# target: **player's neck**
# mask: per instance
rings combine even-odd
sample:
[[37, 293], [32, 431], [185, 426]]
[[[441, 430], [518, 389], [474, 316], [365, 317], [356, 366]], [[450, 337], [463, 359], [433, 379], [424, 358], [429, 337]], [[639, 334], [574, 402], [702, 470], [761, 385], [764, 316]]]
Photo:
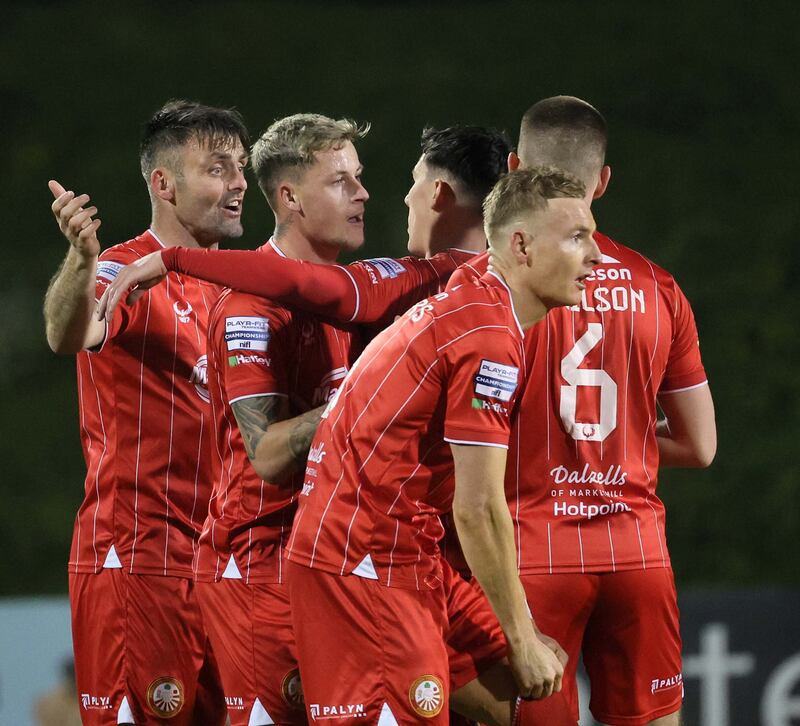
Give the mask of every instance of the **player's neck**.
[[480, 253], [486, 250], [487, 245], [482, 216], [466, 209], [456, 209], [440, 216], [431, 232], [430, 257], [444, 250], [453, 248]]
[[528, 287], [512, 276], [505, 278], [498, 272], [494, 273], [503, 278], [510, 292], [513, 308], [521, 327], [526, 330], [544, 318], [548, 309], [539, 297], [532, 292]]
[[487, 247], [487, 242], [484, 230], [482, 224], [460, 230], [458, 234], [445, 235], [443, 239], [438, 239], [432, 242], [430, 252], [428, 256], [432, 256], [447, 249], [457, 249], [470, 252], [481, 253], [486, 251]]
[[284, 227], [278, 224], [272, 239], [276, 247], [288, 258], [322, 264], [334, 264], [337, 260], [340, 248], [334, 245], [326, 244], [308, 238], [292, 225]]
[[189, 247], [209, 249], [214, 249], [218, 247], [219, 240], [199, 240], [182, 224], [176, 218], [160, 213], [154, 208], [151, 220], [150, 228], [162, 244], [167, 247]]

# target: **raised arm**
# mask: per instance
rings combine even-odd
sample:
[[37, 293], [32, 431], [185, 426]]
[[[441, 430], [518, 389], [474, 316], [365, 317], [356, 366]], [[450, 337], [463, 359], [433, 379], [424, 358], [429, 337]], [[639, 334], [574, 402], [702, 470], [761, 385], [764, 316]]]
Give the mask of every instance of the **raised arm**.
[[292, 418], [288, 418], [288, 399], [281, 395], [267, 395], [247, 398], [233, 402], [231, 406], [244, 442], [246, 452], [257, 474], [266, 481], [281, 482], [293, 473], [303, 468], [324, 407], [318, 407]]
[[356, 309], [357, 294], [352, 278], [342, 266], [318, 264], [289, 259], [276, 254], [266, 254], [256, 251], [224, 250], [206, 250], [172, 247], [147, 256], [121, 270], [102, 298], [99, 313], [108, 320], [121, 299], [135, 289], [146, 289], [160, 282], [170, 270], [269, 299], [283, 305], [290, 305], [340, 321], [346, 322], [352, 319]]
[[70, 243], [70, 247], [59, 269], [51, 280], [46, 293], [43, 308], [48, 344], [55, 353], [70, 354], [99, 345], [105, 334], [105, 324], [97, 320], [94, 315], [96, 304], [95, 296], [97, 260], [100, 253], [100, 244], [96, 234], [101, 222], [93, 218], [97, 211], [95, 206], [84, 208], [89, 201], [89, 195], [75, 196], [74, 192], [68, 191], [56, 181], [50, 180], [49, 187], [55, 198], [51, 208], [61, 231]]
[[499, 447], [451, 444], [455, 468], [456, 485], [453, 506], [453, 516], [459, 538], [467, 563], [494, 609], [508, 642], [508, 658], [523, 697], [542, 698], [560, 690], [564, 667], [552, 649], [539, 638], [527, 606], [524, 591], [517, 572], [513, 527], [503, 487], [507, 451]]
[[392, 322], [396, 316], [421, 299], [437, 292], [460, 263], [472, 256], [459, 251], [444, 252], [430, 259], [406, 258], [397, 259], [381, 258], [357, 262], [347, 266], [318, 264], [255, 251], [225, 250], [204, 250], [172, 247], [145, 257], [121, 271], [101, 299], [99, 313], [109, 319], [119, 301], [136, 288], [145, 289], [161, 281], [168, 271], [174, 271], [262, 297], [340, 322], [372, 324], [382, 327]]
[[660, 467], [681, 467], [704, 468], [711, 464], [716, 453], [717, 439], [714, 405], [709, 386], [705, 383], [688, 390], [664, 393], [659, 396], [659, 404], [667, 419], [658, 424], [656, 432], [660, 458]]

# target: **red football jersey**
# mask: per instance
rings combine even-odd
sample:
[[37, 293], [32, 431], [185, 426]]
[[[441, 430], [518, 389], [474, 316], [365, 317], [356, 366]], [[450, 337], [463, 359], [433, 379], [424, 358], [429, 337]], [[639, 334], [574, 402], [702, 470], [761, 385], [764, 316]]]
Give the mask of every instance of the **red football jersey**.
[[[514, 422], [506, 481], [507, 497], [515, 524], [521, 573], [598, 572], [668, 566], [669, 559], [664, 530], [664, 506], [656, 494], [659, 461], [655, 430], [658, 396], [706, 384], [706, 376], [701, 360], [696, 326], [690, 305], [671, 275], [638, 253], [600, 234], [595, 234], [603, 259], [589, 278], [579, 306], [551, 310], [545, 319], [526, 332], [525, 349], [529, 377]], [[476, 273], [462, 268], [463, 272], [450, 284], [457, 285]], [[475, 270], [486, 269], [486, 254], [473, 263]]]
[[377, 258], [361, 260], [341, 267], [353, 281], [356, 295], [355, 308], [351, 321], [367, 324], [377, 330], [383, 329], [421, 299], [430, 297], [442, 291], [451, 273], [459, 266], [476, 257], [476, 253], [457, 249], [449, 249], [430, 258], [405, 257], [401, 258]]
[[522, 378], [522, 331], [511, 306], [509, 291], [497, 276], [488, 275], [452, 294], [442, 293], [429, 300], [423, 300], [373, 340], [351, 370], [323, 418], [313, 444], [288, 555], [294, 562], [340, 574], [352, 573], [379, 580], [384, 584], [412, 589], [435, 588], [440, 582], [439, 540], [443, 532], [439, 516], [451, 508], [454, 488], [453, 463], [449, 443], [508, 447], [510, 413]]
[[[104, 567], [123, 567], [130, 573], [191, 576], [194, 550], [206, 514], [211, 485], [204, 474], [210, 462], [206, 442], [210, 413], [206, 383], [206, 329], [208, 312], [220, 292], [217, 286], [171, 272], [164, 283], [153, 288], [133, 307], [122, 303], [107, 328], [106, 339], [97, 351], [77, 354], [81, 438], [87, 469], [84, 500], [77, 514], [70, 558], [70, 572], [97, 573]], [[97, 265], [96, 295], [98, 299], [123, 266], [163, 246], [150, 230], [138, 237], [102, 252]]]
[[[281, 307], [265, 299], [227, 289], [212, 310], [209, 320], [209, 388], [213, 413], [214, 453], [211, 466], [213, 488], [208, 515], [200, 541], [195, 573], [198, 580], [215, 581], [221, 578], [241, 578], [249, 584], [282, 582], [281, 552], [294, 517], [296, 497], [303, 484], [302, 472], [279, 484], [261, 480], [249, 461], [236, 420], [231, 409], [231, 403], [246, 398], [271, 395], [288, 397], [291, 418], [326, 403], [335, 393], [361, 349], [355, 328], [323, 323], [312, 315]], [[268, 244], [259, 249], [262, 254], [283, 254]]]

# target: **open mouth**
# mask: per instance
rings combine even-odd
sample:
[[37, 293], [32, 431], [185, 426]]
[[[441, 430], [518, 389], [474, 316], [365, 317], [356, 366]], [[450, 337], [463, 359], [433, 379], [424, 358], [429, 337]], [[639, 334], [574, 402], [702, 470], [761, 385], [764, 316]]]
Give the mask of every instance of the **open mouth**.
[[352, 224], [356, 224], [363, 225], [364, 221], [364, 217], [363, 213], [361, 214], [352, 216], [348, 218], [348, 222]]
[[577, 287], [581, 290], [585, 290], [586, 286], [585, 281], [589, 274], [580, 276], [575, 279], [575, 283]]
[[228, 202], [227, 204], [223, 205], [223, 209], [227, 212], [235, 216], [239, 216], [241, 213], [242, 203], [242, 199], [236, 199]]

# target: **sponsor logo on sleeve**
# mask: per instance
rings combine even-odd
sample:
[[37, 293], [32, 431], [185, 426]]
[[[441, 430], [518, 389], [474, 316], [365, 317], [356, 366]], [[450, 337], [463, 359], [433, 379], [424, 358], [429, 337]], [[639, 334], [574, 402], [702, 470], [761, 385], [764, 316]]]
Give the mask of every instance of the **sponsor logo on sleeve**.
[[113, 282], [124, 265], [117, 262], [106, 260], [97, 262], [96, 274], [96, 278], [107, 283]]
[[269, 330], [269, 320], [263, 317], [249, 316], [225, 317], [225, 339], [228, 351], [239, 350], [248, 350], [266, 352], [270, 335]]
[[474, 380], [474, 391], [478, 395], [506, 402], [510, 400], [512, 395], [516, 391], [519, 368], [489, 360], [483, 359]]
[[184, 704], [184, 691], [182, 683], [177, 679], [169, 677], [160, 677], [152, 682], [147, 690], [147, 703], [152, 712], [157, 716], [163, 718], [172, 718], [180, 712]]
[[375, 267], [380, 275], [381, 279], [394, 278], [406, 272], [406, 268], [401, 263], [394, 259], [390, 258], [374, 258], [363, 261]]
[[270, 365], [270, 359], [258, 354], [245, 354], [239, 353], [237, 354], [228, 356], [228, 363], [229, 367], [234, 367], [239, 365], [252, 364], [262, 365], [266, 367]]

